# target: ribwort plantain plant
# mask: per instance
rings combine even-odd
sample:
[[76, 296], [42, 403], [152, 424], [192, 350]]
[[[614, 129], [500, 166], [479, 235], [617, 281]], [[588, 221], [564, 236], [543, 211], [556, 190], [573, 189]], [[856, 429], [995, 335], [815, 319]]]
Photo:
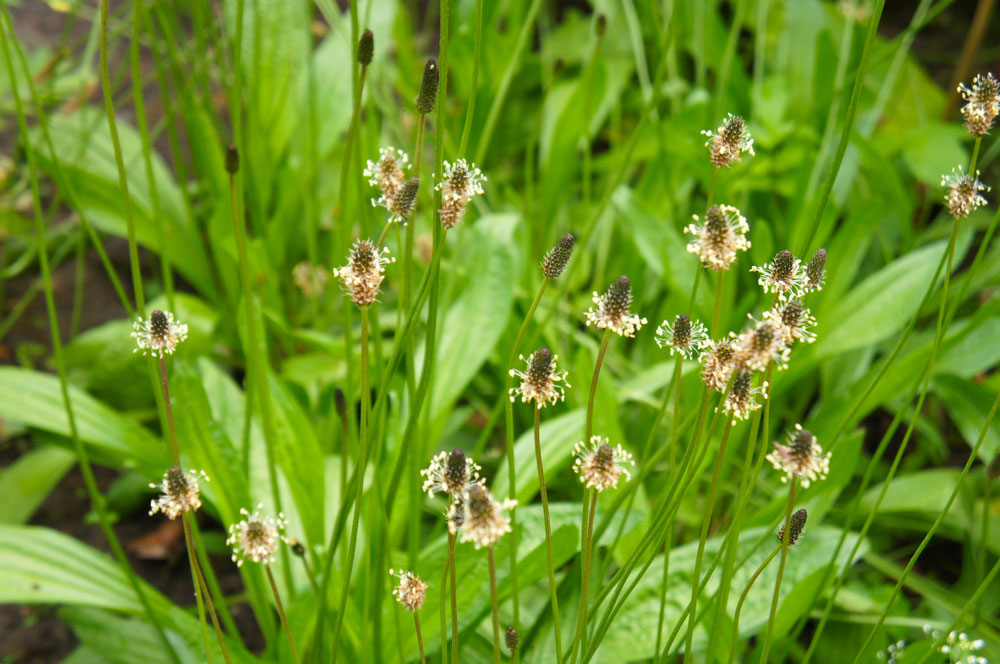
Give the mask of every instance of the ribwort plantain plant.
[[[51, 661], [465, 663], [954, 661], [998, 659], [995, 416], [1000, 397], [996, 199], [1000, 86], [988, 63], [988, 0], [973, 14], [926, 0], [884, 13], [885, 0], [814, 2], [597, 3], [591, 10], [524, 0], [501, 3], [294, 2], [100, 3], [6, 3], [0, 6], [0, 133], [10, 148], [0, 162], [0, 442], [10, 464], [0, 472], [0, 604], [24, 605], [8, 615], [18, 638], [0, 640], [0, 659], [42, 661], [29, 624], [65, 621], [75, 640], [45, 644]], [[932, 26], [966, 50], [939, 55], [921, 35]], [[40, 13], [61, 27], [44, 35], [31, 28]], [[88, 502], [74, 504], [77, 472]]]

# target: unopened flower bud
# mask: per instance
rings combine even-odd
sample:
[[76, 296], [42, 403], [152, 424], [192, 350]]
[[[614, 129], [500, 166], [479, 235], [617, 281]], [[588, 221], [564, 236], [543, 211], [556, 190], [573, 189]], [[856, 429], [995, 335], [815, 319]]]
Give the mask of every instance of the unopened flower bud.
[[[788, 541], [788, 547], [794, 545], [799, 537], [802, 533], [807, 520], [807, 510], [803, 508], [796, 511], [791, 515], [789, 526]], [[782, 543], [784, 540], [784, 534], [785, 528], [783, 523], [779, 530], [778, 539]]]
[[421, 113], [425, 114], [430, 113], [433, 109], [438, 90], [439, 80], [439, 70], [437, 62], [433, 58], [428, 60], [425, 66], [423, 76], [418, 95], [415, 101], [416, 108]]
[[598, 38], [601, 38], [605, 35], [607, 27], [607, 18], [605, 14], [601, 13], [602, 14], [598, 14], [596, 22], [595, 31]]
[[562, 274], [572, 254], [575, 242], [575, 236], [571, 233], [567, 233], [560, 240], [547, 254], [541, 264], [542, 270], [546, 277], [553, 279], [559, 278]]
[[289, 538], [286, 543], [287, 543], [292, 551], [296, 556], [303, 557], [305, 556], [305, 547], [298, 539], [294, 538]]
[[805, 272], [805, 278], [803, 287], [803, 291], [809, 292], [820, 291], [824, 282], [825, 272], [825, 266], [827, 253], [825, 249], [821, 247], [812, 257], [806, 267]]
[[225, 167], [227, 172], [231, 175], [233, 175], [238, 172], [240, 163], [238, 149], [234, 144], [227, 147], [225, 155]]
[[508, 625], [506, 628], [504, 638], [505, 644], [510, 653], [513, 654], [517, 649], [520, 643], [519, 636], [516, 629], [513, 625]]
[[374, 45], [373, 34], [370, 29], [366, 29], [359, 40], [357, 54], [358, 62], [363, 66], [367, 66], [372, 62], [374, 49]]

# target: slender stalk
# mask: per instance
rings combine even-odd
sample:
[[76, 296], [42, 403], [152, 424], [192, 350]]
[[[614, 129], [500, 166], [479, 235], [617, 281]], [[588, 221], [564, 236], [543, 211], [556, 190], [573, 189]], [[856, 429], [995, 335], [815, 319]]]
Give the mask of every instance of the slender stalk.
[[[560, 614], [558, 606], [557, 587], [555, 579], [552, 546], [551, 525], [548, 498], [544, 474], [540, 441], [540, 408], [536, 406], [534, 410], [534, 438], [536, 462], [543, 511], [547, 560], [547, 567], [551, 604], [553, 616], [557, 661], [561, 664], [563, 660]], [[492, 565], [493, 552], [491, 547], [490, 557]]]
[[[344, 581], [339, 600], [338, 610], [332, 638], [333, 651], [332, 662], [336, 663], [339, 653], [338, 647], [340, 634], [343, 624], [356, 550], [358, 529], [364, 488], [364, 476], [368, 458], [368, 423], [370, 400], [368, 389], [368, 326], [369, 306], [361, 306], [361, 380], [360, 389], [361, 405], [360, 444], [360, 462], [358, 466], [357, 492], [354, 501], [354, 512], [348, 550], [348, 556], [344, 574]], [[328, 570], [325, 576], [330, 576]], [[316, 628], [322, 632], [322, 627]]]
[[[665, 529], [666, 533], [664, 552], [664, 567], [661, 581], [660, 598], [660, 605], [657, 626], [657, 634], [654, 652], [659, 652], [661, 642], [669, 574], [669, 557], [673, 539], [673, 518], [667, 522]], [[670, 440], [668, 444], [670, 449], [670, 458], [668, 465], [669, 478], [672, 482], [674, 475], [674, 455], [679, 427], [681, 398], [681, 384], [683, 356], [679, 354], [675, 361], [674, 384], [675, 390], [673, 423]]]
[[413, 611], [414, 623], [421, 663], [426, 664], [426, 659], [424, 651], [423, 641], [418, 614], [418, 611]]
[[703, 264], [699, 261], [696, 271], [695, 277], [693, 281], [691, 292], [689, 297], [687, 309], [689, 312], [693, 312], [695, 299], [699, 284], [701, 275], [704, 270]]
[[[993, 481], [993, 475], [987, 467], [983, 499], [982, 522], [977, 549], [976, 564], [976, 578], [981, 581], [984, 577], [984, 569], [987, 552], [986, 542], [989, 532], [991, 490]], [[978, 625], [982, 616], [982, 605], [981, 600], [976, 602], [974, 616], [974, 624]]]
[[[197, 599], [200, 608], [203, 599], [207, 605], [224, 660], [227, 664], [231, 664], [231, 659], [225, 639], [209, 589], [202, 572], [195, 549], [191, 534], [194, 515], [190, 513], [183, 513], [182, 519], [186, 545], [190, 563]], [[206, 655], [210, 656], [206, 643]]]
[[[61, 396], [69, 427], [70, 435], [84, 481], [86, 490], [100, 527], [122, 571], [171, 660], [176, 664], [180, 664], [178, 653], [167, 637], [161, 621], [153, 610], [148, 598], [111, 525], [104, 498], [97, 485], [86, 449], [80, 437], [70, 396], [67, 369], [59, 328], [44, 220], [43, 216], [35, 151], [30, 142], [30, 133], [9, 46], [7, 29], [0, 29], [0, 38], [16, 113], [19, 132], [25, 145], [35, 225], [39, 266], [44, 286], [45, 303], [53, 352], [59, 378]], [[106, 18], [107, 6], [102, 4], [104, 28], [102, 32], [106, 48]], [[5, 3], [3, 6], [7, 26], [12, 27]], [[12, 41], [17, 42], [16, 37], [11, 29]]]
[[[454, 545], [455, 535], [448, 530], [448, 554], [442, 572], [442, 578], [439, 603], [439, 611], [441, 648], [440, 648], [442, 664], [447, 664], [448, 660], [448, 636], [446, 599], [446, 595], [448, 591], [449, 572], [450, 562], [454, 555]], [[457, 629], [453, 636], [453, 641], [457, 636]]]
[[171, 402], [165, 356], [161, 352], [159, 360], [159, 369], [161, 380], [161, 384], [171, 447], [175, 465], [181, 468], [181, 463]]
[[279, 592], [272, 573], [269, 564], [265, 564], [264, 569], [274, 596], [279, 615], [287, 637], [293, 658], [296, 663], [300, 662], [294, 641]]
[[491, 598], [494, 664], [500, 664], [501, 660], [500, 649], [500, 640], [499, 617], [495, 559], [494, 548], [491, 544], [488, 554]]
[[464, 155], [467, 148], [474, 115], [481, 58], [483, 15], [483, 0], [476, 0], [476, 10], [474, 22], [474, 44], [472, 76], [470, 86], [470, 92], [466, 112], [466, 116], [458, 151], [458, 155]]
[[[451, 613], [452, 643], [452, 663], [458, 664], [458, 635], [459, 637], [458, 624], [457, 595], [456, 570], [455, 543], [455, 535], [449, 532], [449, 558], [450, 582], [449, 587], [450, 591]], [[442, 651], [442, 657], [444, 657], [444, 651]]]
[[713, 202], [717, 181], [718, 168], [713, 166], [711, 173], [710, 181], [708, 190], [707, 195], [707, 207], [711, 208]]
[[[505, 392], [500, 396], [504, 401], [505, 417], [506, 455], [508, 471], [508, 497], [516, 500], [516, 465], [514, 456], [515, 444], [513, 417], [513, 400], [507, 397], [512, 387], [513, 377], [510, 372], [514, 367], [514, 362], [531, 321], [549, 282], [549, 277], [544, 276], [519, 330], [506, 365], [507, 373]], [[510, 578], [512, 595], [513, 624], [516, 630], [520, 630], [519, 613], [519, 592], [517, 570], [517, 542], [518, 530], [516, 526], [516, 509], [511, 514], [511, 535], [514, 539], [509, 551]], [[513, 660], [518, 655], [515, 650]]]
[[593, 433], [594, 404], [596, 395], [596, 391], [599, 375], [610, 339], [611, 329], [607, 328], [604, 333], [596, 360], [588, 397], [588, 402], [584, 441], [588, 444]]
[[100, 0], [100, 58], [101, 84], [109, 131], [111, 137], [124, 208], [132, 281], [137, 310], [141, 313], [145, 311], [145, 302], [140, 268], [133, 210], [115, 114], [108, 60], [108, 14], [109, 0]]
[[948, 514], [962, 487], [964, 481], [976, 459], [990, 429], [1000, 401], [999, 391], [987, 416], [976, 444], [971, 451], [965, 464], [945, 505], [913, 554], [900, 575], [883, 611], [880, 615], [876, 624], [855, 658], [855, 664], [859, 661], [862, 652], [866, 652], [873, 639], [885, 621], [889, 610], [899, 593], [907, 577], [920, 556]]
[[[910, 437], [921, 412], [936, 362], [938, 352], [945, 328], [945, 313], [959, 222], [955, 219], [947, 250], [947, 267], [945, 271], [935, 335], [930, 358], [919, 382], [922, 386], [909, 423], [896, 455], [884, 481], [879, 495], [871, 509], [848, 559], [854, 560], [861, 542], [868, 531], [908, 445]], [[835, 599], [847, 576], [847, 568], [836, 577], [834, 586], [801, 664], [808, 664], [814, 652], [834, 604]], [[846, 537], [852, 518], [867, 488], [867, 481], [875, 464], [870, 464], [869, 469], [856, 494], [847, 518], [846, 526], [830, 561], [836, 561]], [[900, 408], [889, 429], [880, 442], [875, 454], [880, 457], [889, 441], [904, 410]], [[912, 398], [912, 392], [907, 396], [906, 403]]]
[[717, 271], [717, 277], [714, 308], [710, 331], [711, 338], [716, 339], [718, 336], [722, 305], [724, 286], [726, 271]]
[[589, 507], [589, 515], [585, 512], [581, 530], [585, 533], [585, 542], [583, 568], [583, 579], [581, 589], [580, 607], [577, 621], [576, 632], [572, 646], [571, 664], [575, 664], [579, 648], [586, 649], [586, 620], [592, 559], [593, 527], [598, 496], [596, 490], [585, 489], [585, 494], [590, 494]]
[[772, 552], [761, 564], [751, 576], [743, 590], [736, 606], [732, 631], [733, 633], [728, 660], [728, 664], [732, 664], [734, 660], [739, 640], [739, 620], [742, 608], [749, 593], [752, 587], [760, 575], [777, 554], [785, 548], [779, 544]]
[[785, 516], [780, 549], [781, 555], [767, 624], [760, 662], [764, 664], [768, 661], [767, 656], [770, 650], [773, 634], [774, 625], [783, 577], [791, 533], [791, 519], [794, 508], [796, 491], [798, 483], [798, 478], [793, 478], [791, 482]]
[[[692, 579], [692, 603], [697, 607], [698, 591], [698, 579], [700, 579], [705, 547], [709, 529], [712, 520], [722, 466], [734, 419], [731, 415], [726, 421], [718, 451], [701, 529]], [[693, 650], [693, 639], [696, 622], [694, 618], [696, 611], [692, 611], [688, 624], [686, 639], [686, 656], [690, 657]], [[723, 273], [720, 273], [720, 282]]]

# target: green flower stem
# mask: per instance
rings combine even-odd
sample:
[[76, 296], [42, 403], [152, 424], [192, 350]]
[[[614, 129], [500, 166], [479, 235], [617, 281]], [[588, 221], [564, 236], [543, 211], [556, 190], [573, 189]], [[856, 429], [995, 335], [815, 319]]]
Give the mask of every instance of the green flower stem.
[[182, 467], [176, 435], [175, 426], [169, 390], [168, 379], [165, 356], [161, 353], [159, 360], [159, 369], [164, 405], [168, 426], [169, 436], [174, 463], [178, 468]]
[[[657, 634], [654, 652], [659, 652], [661, 643], [669, 574], [669, 556], [674, 537], [673, 535], [674, 523], [672, 517], [667, 523], [665, 529], [664, 567], [661, 581], [660, 596], [660, 604], [657, 625]], [[681, 384], [683, 356], [679, 353], [675, 363], [674, 381], [675, 393], [673, 423], [670, 439], [668, 443], [670, 458], [668, 462], [668, 476], [671, 482], [674, 478], [674, 456], [679, 426], [681, 398]]]
[[594, 404], [596, 395], [596, 390], [600, 372], [609, 342], [612, 330], [608, 327], [604, 333], [598, 353], [593, 374], [588, 397], [588, 403], [586, 419], [584, 443], [588, 445], [593, 433]]
[[[450, 562], [454, 555], [455, 541], [455, 535], [448, 530], [448, 553], [442, 571], [439, 605], [440, 634], [441, 644], [440, 650], [442, 664], [447, 664], [448, 660], [448, 638], [446, 598], [448, 587]], [[457, 637], [457, 631], [453, 633], [453, 642]]]
[[[986, 559], [987, 551], [986, 543], [989, 532], [991, 491], [993, 481], [993, 477], [987, 468], [983, 498], [982, 523], [977, 550], [976, 563], [976, 578], [982, 581], [984, 577], [984, 564]], [[978, 625], [982, 618], [982, 605], [980, 600], [976, 602], [974, 616], [974, 624]]]
[[[223, 657], [227, 664], [231, 664], [231, 659], [225, 639], [208, 586], [202, 573], [191, 535], [194, 516], [191, 512], [185, 512], [182, 517], [186, 546], [189, 558], [199, 610], [199, 615], [203, 613], [202, 602], [207, 604], [217, 638]], [[206, 641], [206, 655], [210, 656]], [[201, 615], [203, 632], [204, 628], [203, 615]]]
[[[190, 568], [199, 622], [201, 630], [203, 647], [208, 664], [213, 664], [212, 652], [210, 638], [208, 632], [205, 605], [205, 597], [208, 593], [203, 592], [204, 587], [200, 580], [193, 563], [191, 563]], [[182, 515], [185, 537], [187, 554], [190, 561], [195, 559], [195, 554], [193, 548], [188, 540], [189, 536], [187, 529], [187, 525], [186, 514]], [[216, 632], [217, 638], [219, 637], [219, 632]]]
[[[357, 542], [357, 538], [364, 487], [364, 476], [368, 459], [368, 424], [370, 401], [368, 389], [368, 324], [369, 306], [361, 306], [361, 380], [360, 384], [361, 410], [360, 437], [360, 462], [358, 466], [358, 477], [356, 483], [356, 494], [354, 500], [354, 511], [348, 550], [347, 563], [344, 572], [344, 580], [339, 599], [339, 603], [335, 625], [332, 637], [332, 645], [333, 649], [332, 662], [336, 663], [339, 653], [338, 649], [340, 632], [343, 625], [345, 611], [349, 593]], [[324, 577], [324, 595], [330, 571], [328, 568]], [[332, 562], [332, 548], [326, 561]], [[321, 625], [316, 631], [323, 632]]]
[[137, 310], [142, 314], [145, 310], [145, 304], [135, 228], [134, 216], [114, 109], [113, 94], [111, 86], [108, 59], [108, 0], [100, 0], [100, 56], [101, 84], [109, 131], [111, 137], [125, 214], [125, 220], [133, 287]]
[[[762, 409], [755, 411], [751, 419], [749, 441], [746, 450], [737, 502], [729, 528], [734, 537], [727, 536], [723, 544], [725, 556], [718, 593], [719, 597], [717, 604], [716, 624], [725, 617], [736, 559], [738, 547], [738, 536], [742, 526], [745, 508], [756, 482], [768, 448], [767, 439], [769, 417], [771, 380], [774, 364], [770, 362], [765, 374], [761, 380], [764, 387], [764, 405]], [[761, 410], [763, 410], [763, 422], [764, 442], [756, 463], [751, 469], [761, 418]], [[706, 661], [713, 661], [718, 644], [718, 631], [714, 631], [709, 637]]]
[[921, 658], [916, 664], [922, 664], [933, 655], [938, 652], [950, 632], [956, 629], [966, 613], [975, 605], [981, 603], [983, 596], [996, 576], [1000, 573], [1000, 559], [998, 559], [988, 574], [982, 581], [973, 595], [957, 614], [948, 628], [942, 631], [941, 635], [937, 637]]
[[977, 136], [974, 142], [974, 146], [969, 168], [969, 175], [975, 178], [975, 173], [982, 141], [982, 136]]
[[476, 6], [474, 24], [474, 45], [470, 91], [466, 112], [466, 116], [457, 154], [464, 155], [466, 151], [473, 121], [475, 108], [477, 87], [480, 68], [482, 43], [483, 9], [483, 0], [476, 0]]
[[288, 640], [293, 659], [298, 664], [300, 661], [281, 598], [269, 564], [264, 564], [266, 575], [273, 593], [281, 621]]
[[717, 272], [715, 299], [713, 314], [710, 331], [711, 338], [716, 340], [719, 330], [718, 330], [721, 317], [721, 313], [726, 270]]
[[[922, 384], [921, 390], [905, 433], [893, 462], [883, 483], [879, 496], [871, 509], [848, 559], [854, 560], [861, 543], [871, 525], [906, 449], [913, 430], [921, 412], [935, 366], [940, 345], [945, 329], [945, 311], [959, 223], [955, 219], [947, 250], [946, 266], [934, 340], [929, 361], [921, 378], [913, 387]], [[896, 429], [905, 408], [900, 408], [890, 427], [884, 435], [867, 470], [848, 513], [846, 525], [835, 549], [832, 561], [837, 559], [854, 515], [866, 490], [867, 485], [878, 458], [880, 458]], [[814, 652], [834, 604], [835, 599], [847, 576], [847, 568], [836, 577], [834, 586], [801, 664], [808, 664]], [[914, 394], [911, 390], [904, 403], [908, 403]], [[919, 313], [915, 311], [914, 320]]]
[[711, 173], [711, 177], [707, 194], [707, 208], [711, 208], [713, 202], [717, 181], [718, 168], [713, 166]]
[[762, 572], [778, 553], [786, 550], [784, 546], [779, 544], [765, 560], [760, 565], [751, 576], [744, 588], [738, 601], [735, 612], [732, 631], [733, 633], [728, 660], [728, 664], [732, 664], [734, 660], [739, 640], [739, 620], [742, 608], [749, 593], [752, 587]]
[[688, 301], [687, 310], [693, 313], [695, 300], [700, 280], [701, 275], [704, 270], [703, 264], [699, 261], [694, 278], [690, 295]]
[[949, 512], [961, 489], [971, 467], [975, 461], [988, 433], [1000, 402], [1000, 392], [998, 392], [987, 416], [976, 444], [971, 451], [964, 467], [947, 502], [924, 537], [900, 575], [894, 588], [889, 598], [885, 603], [885, 608], [879, 617], [876, 624], [855, 658], [855, 664], [859, 661], [862, 653], [866, 652], [869, 646], [883, 624], [888, 614], [889, 609], [893, 604], [911, 570]]
[[157, 229], [161, 251], [159, 255], [163, 282], [169, 309], [174, 310], [174, 286], [169, 253], [166, 249], [165, 236], [165, 224], [161, 216], [161, 207], [157, 181], [154, 175], [151, 144], [147, 124], [142, 83], [139, 52], [140, 40], [140, 31], [145, 3], [139, 2], [133, 5], [133, 33], [130, 42], [130, 61], [132, 77], [132, 99], [136, 116], [136, 124], [139, 131], [145, 171], [149, 187], [152, 217]]
[[[555, 641], [557, 660], [560, 664], [563, 662], [563, 657], [560, 616], [558, 607], [557, 588], [555, 580], [551, 532], [551, 525], [546, 485], [544, 474], [540, 441], [540, 407], [534, 406], [534, 438], [536, 462], [543, 511], [547, 560], [547, 569], [554, 626]], [[490, 554], [492, 566], [492, 547]]]
[[413, 615], [417, 640], [421, 663], [426, 664], [426, 659], [424, 651], [423, 641], [418, 614], [418, 611], [412, 611]]
[[781, 553], [777, 575], [767, 623], [760, 662], [764, 664], [768, 661], [767, 656], [770, 650], [773, 634], [774, 625], [783, 577], [791, 533], [791, 519], [795, 503], [796, 490], [798, 485], [798, 478], [794, 477], [791, 481], [782, 534], [780, 549]]
[[589, 591], [589, 583], [591, 574], [593, 535], [593, 527], [598, 496], [597, 491], [585, 488], [585, 496], [584, 505], [588, 502], [586, 497], [589, 493], [589, 514], [585, 511], [583, 522], [581, 526], [585, 539], [585, 544], [583, 562], [583, 579], [581, 589], [580, 606], [577, 621], [576, 632], [572, 646], [571, 664], [575, 664], [577, 658], [578, 650], [582, 645], [585, 650], [586, 632], [586, 620]]
[[[451, 614], [452, 640], [451, 644], [452, 648], [452, 663], [458, 664], [458, 635], [459, 637], [458, 624], [457, 591], [456, 570], [455, 541], [455, 535], [449, 533], [449, 557], [450, 583], [449, 588], [450, 592]], [[512, 542], [512, 546], [516, 543]]]
[[[44, 285], [45, 301], [53, 352], [59, 378], [61, 395], [70, 431], [70, 436], [84, 480], [85, 486], [100, 527], [121, 569], [171, 660], [176, 664], [180, 664], [180, 659], [172, 643], [168, 640], [163, 626], [155, 613], [111, 525], [104, 498], [99, 491], [86, 450], [80, 438], [70, 396], [66, 365], [58, 323], [52, 278], [48, 255], [48, 249], [38, 179], [38, 169], [34, 150], [30, 143], [30, 134], [14, 68], [6, 28], [0, 32], [0, 39], [15, 107], [19, 132], [25, 144], [36, 230], [39, 265]], [[8, 28], [11, 24], [4, 4], [3, 8]], [[105, 24], [107, 8], [105, 0], [102, 8]]]
[[495, 557], [494, 552], [494, 547], [491, 545], [488, 552], [492, 616], [494, 664], [500, 664], [501, 660], [500, 649], [500, 640], [499, 617]]
[[[698, 596], [698, 582], [700, 578], [705, 546], [713, 515], [721, 471], [730, 434], [734, 419], [732, 415], [727, 420], [722, 435], [717, 455], [701, 529], [699, 539], [694, 570], [692, 577], [692, 602], [696, 607]], [[687, 630], [685, 654], [689, 657], [693, 651], [693, 639], [696, 622], [693, 618], [697, 611], [692, 611], [692, 615], [689, 619]], [[722, 274], [720, 273], [720, 284]]]
[[[504, 401], [505, 419], [506, 453], [508, 472], [508, 498], [516, 499], [516, 465], [514, 455], [515, 442], [513, 416], [513, 399], [508, 397], [513, 381], [512, 370], [525, 334], [549, 282], [549, 278], [543, 275], [539, 288], [519, 329], [506, 366], [507, 372], [505, 390], [501, 397]], [[516, 509], [511, 514], [511, 535], [514, 539], [509, 557], [512, 598], [513, 625], [516, 630], [520, 630], [519, 613], [519, 594], [517, 570], [517, 546]], [[516, 650], [511, 660], [516, 658]]]

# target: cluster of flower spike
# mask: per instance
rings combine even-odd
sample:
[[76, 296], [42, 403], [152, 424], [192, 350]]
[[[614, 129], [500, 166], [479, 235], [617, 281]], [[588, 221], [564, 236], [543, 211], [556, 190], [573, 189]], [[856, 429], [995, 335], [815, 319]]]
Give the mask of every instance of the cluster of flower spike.
[[385, 265], [392, 263], [396, 259], [387, 257], [388, 248], [378, 248], [368, 239], [356, 241], [349, 254], [347, 265], [333, 270], [334, 275], [342, 280], [345, 292], [349, 294], [353, 302], [359, 306], [366, 306], [372, 304], [380, 293], [381, 284], [384, 278]]
[[[1000, 114], [1000, 81], [991, 73], [976, 75], [970, 88], [963, 84], [958, 85], [958, 91], [966, 102], [961, 110], [966, 128], [971, 134], [979, 139], [986, 135]], [[951, 215], [956, 219], [963, 219], [978, 208], [986, 205], [987, 201], [983, 193], [991, 189], [979, 180], [979, 171], [965, 173], [962, 167], [958, 166], [949, 174], [942, 175], [941, 185], [945, 190], [945, 203]]]

